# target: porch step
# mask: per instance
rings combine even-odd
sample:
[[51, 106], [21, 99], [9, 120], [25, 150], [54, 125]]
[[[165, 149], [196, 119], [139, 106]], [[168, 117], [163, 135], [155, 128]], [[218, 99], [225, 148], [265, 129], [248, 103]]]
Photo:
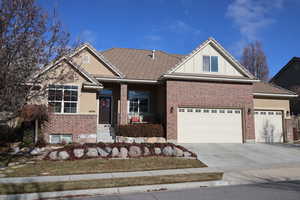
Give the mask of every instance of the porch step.
[[103, 142], [112, 143], [116, 140], [114, 140], [115, 136], [114, 128], [109, 125], [105, 124], [101, 124], [97, 126], [97, 142]]

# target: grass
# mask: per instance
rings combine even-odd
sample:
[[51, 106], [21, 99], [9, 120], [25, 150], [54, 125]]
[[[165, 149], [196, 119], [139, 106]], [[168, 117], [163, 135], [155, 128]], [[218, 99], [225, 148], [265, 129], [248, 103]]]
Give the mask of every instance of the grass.
[[84, 160], [64, 161], [39, 161], [33, 164], [28, 164], [22, 167], [12, 170], [14, 172], [6, 173], [7, 177], [16, 177], [48, 175], [60, 175], [81, 174], [96, 173], [119, 172], [141, 171], [156, 170], [169, 169], [190, 168], [194, 168], [207, 167], [206, 165], [198, 160], [167, 157], [147, 157], [149, 158], [128, 159], [124, 160], [118, 159], [88, 159]]
[[95, 180], [73, 181], [63, 182], [50, 182], [36, 183], [14, 184], [0, 184], [0, 194], [16, 194], [25, 193], [44, 192], [48, 192], [70, 190], [88, 189], [103, 188], [119, 187], [134, 186], [144, 185], [165, 184], [173, 183], [192, 182], [207, 181], [218, 180], [222, 179], [223, 173], [198, 173], [194, 174], [182, 174], [174, 175], [152, 176], [137, 177], [121, 178], [103, 179]]

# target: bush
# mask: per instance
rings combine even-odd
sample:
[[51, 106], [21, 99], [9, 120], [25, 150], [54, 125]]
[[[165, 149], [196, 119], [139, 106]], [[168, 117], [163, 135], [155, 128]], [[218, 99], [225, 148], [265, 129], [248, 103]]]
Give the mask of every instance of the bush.
[[131, 137], [165, 137], [164, 129], [162, 125], [160, 124], [129, 124], [127, 125], [120, 125], [117, 134], [118, 136]]

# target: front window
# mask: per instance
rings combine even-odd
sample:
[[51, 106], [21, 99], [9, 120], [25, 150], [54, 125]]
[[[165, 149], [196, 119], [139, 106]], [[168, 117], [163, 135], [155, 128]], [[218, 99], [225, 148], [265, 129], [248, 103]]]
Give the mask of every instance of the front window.
[[132, 113], [146, 113], [150, 112], [150, 94], [149, 92], [139, 91], [129, 91], [129, 112]]
[[78, 86], [64, 85], [50, 85], [48, 91], [48, 99], [49, 105], [53, 110], [53, 112], [58, 113], [76, 113], [77, 111], [78, 97]]
[[203, 56], [203, 71], [206, 72], [218, 72], [218, 57], [216, 56]]

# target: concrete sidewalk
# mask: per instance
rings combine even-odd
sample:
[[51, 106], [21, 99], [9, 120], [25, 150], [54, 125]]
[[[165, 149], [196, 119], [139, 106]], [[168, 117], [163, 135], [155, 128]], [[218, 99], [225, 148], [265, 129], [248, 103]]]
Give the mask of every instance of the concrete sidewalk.
[[213, 168], [205, 167], [207, 168], [188, 168], [180, 169], [160, 170], [144, 171], [130, 172], [126, 172], [106, 173], [88, 174], [74, 175], [52, 176], [46, 176], [24, 177], [1, 178], [0, 179], [0, 184], [3, 183], [18, 183], [39, 182], [49, 182], [70, 181], [86, 180], [97, 179], [103, 179], [118, 178], [131, 177], [152, 176], [168, 175], [187, 174], [199, 173], [218, 172], [222, 172], [219, 170], [217, 170]]
[[[287, 181], [300, 180], [300, 166], [295, 166], [293, 167], [285, 167], [277, 168], [261, 169], [238, 171], [224, 172], [223, 180], [219, 181], [197, 182], [180, 183], [170, 184], [153, 185], [137, 186], [126, 187], [106, 188], [83, 190], [78, 190], [55, 192], [33, 193], [28, 194], [8, 195], [0, 195], [0, 200], [8, 200], [12, 199], [25, 200], [31, 199], [50, 198], [64, 197], [79, 196], [93, 196], [100, 195], [123, 194], [143, 192], [157, 191], [164, 190], [177, 190], [203, 187], [239, 185], [276, 182], [283, 181]], [[154, 174], [161, 175], [181, 173], [189, 173], [210, 172], [214, 170], [210, 168], [197, 168], [195, 169], [167, 170], [150, 171], [144, 174], [152, 176]], [[137, 176], [145, 173], [136, 174], [139, 172], [130, 172], [128, 173], [113, 173], [116, 174], [122, 174], [123, 177]], [[90, 175], [94, 176], [95, 179], [95, 175]]]

